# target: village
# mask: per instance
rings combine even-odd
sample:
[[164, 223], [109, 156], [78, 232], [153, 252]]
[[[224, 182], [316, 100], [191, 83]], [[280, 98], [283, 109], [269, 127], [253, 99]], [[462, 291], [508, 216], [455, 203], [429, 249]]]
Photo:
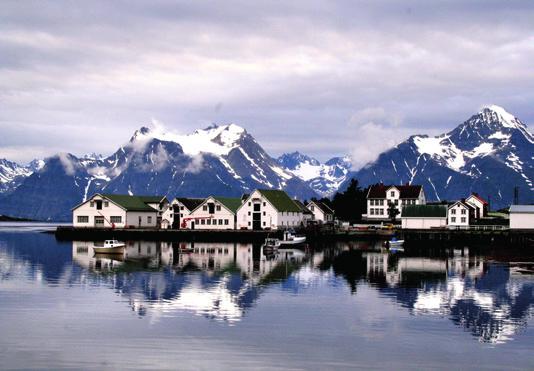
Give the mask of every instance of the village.
[[212, 196], [204, 198], [192, 198], [180, 197], [170, 200], [163, 196], [144, 196], [105, 194], [97, 193], [72, 209], [73, 217], [72, 223], [74, 228], [149, 229], [170, 230], [195, 230], [218, 231], [237, 230], [268, 231], [306, 228], [306, 227], [366, 230], [379, 228], [408, 230], [534, 230], [534, 205], [512, 205], [509, 209], [509, 214], [490, 212], [488, 202], [475, 192], [462, 199], [450, 202], [428, 202], [422, 185], [392, 185], [376, 184], [369, 187], [366, 197], [366, 214], [353, 216], [357, 223], [351, 223], [337, 218], [334, 210], [325, 203], [314, 199], [305, 203], [292, 198], [282, 190], [258, 189], [239, 198]]

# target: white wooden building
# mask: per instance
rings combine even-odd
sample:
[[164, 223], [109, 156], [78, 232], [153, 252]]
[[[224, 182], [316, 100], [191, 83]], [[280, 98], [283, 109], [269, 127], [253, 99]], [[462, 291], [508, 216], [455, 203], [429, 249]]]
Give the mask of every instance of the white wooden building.
[[186, 224], [187, 228], [192, 229], [207, 229], [220, 230], [235, 229], [236, 225], [236, 214], [237, 210], [241, 205], [241, 199], [237, 198], [219, 197], [211, 196], [207, 198], [190, 213], [187, 217], [183, 218], [182, 223]]
[[[159, 210], [152, 208], [148, 202], [154, 200], [150, 197], [123, 195], [101, 194], [95, 194], [89, 199], [73, 208], [73, 227], [80, 227], [119, 228], [154, 228], [158, 227], [158, 216]], [[161, 201], [164, 198], [158, 196]]]
[[401, 218], [401, 224], [403, 229], [422, 229], [445, 228], [447, 224], [447, 213], [448, 207], [445, 205], [411, 205], [403, 207], [403, 214]]
[[398, 218], [402, 217], [402, 207], [410, 205], [422, 205], [426, 204], [426, 198], [422, 185], [391, 185], [378, 184], [370, 186], [367, 196], [367, 213], [364, 217], [371, 220], [385, 220], [389, 219], [388, 212], [389, 204], [393, 203], [399, 212], [397, 216]]
[[314, 219], [314, 214], [308, 209], [304, 203], [299, 200], [294, 199], [293, 201], [298, 205], [302, 213], [302, 222], [303, 226], [307, 226], [309, 222], [313, 221]]
[[448, 207], [447, 219], [447, 223], [449, 227], [466, 227], [470, 225], [475, 219], [475, 215], [476, 211], [475, 207], [462, 200], [463, 201], [458, 201], [452, 204]]
[[319, 201], [312, 201], [308, 203], [307, 207], [313, 214], [313, 220], [314, 220], [320, 223], [329, 223], [334, 221], [334, 211], [327, 205]]
[[303, 213], [299, 206], [283, 191], [279, 190], [266, 190], [260, 189], [254, 191], [243, 203], [237, 211], [237, 229], [252, 229], [256, 230], [265, 229], [283, 229], [301, 226], [303, 223]]
[[512, 205], [509, 210], [510, 225], [510, 229], [534, 229], [534, 205]]
[[475, 218], [478, 219], [486, 217], [488, 212], [489, 203], [476, 193], [472, 193], [465, 201], [469, 204], [475, 208]]
[[205, 201], [205, 198], [175, 198], [169, 205], [166, 211], [164, 211], [163, 216], [164, 219], [169, 219], [170, 223], [169, 227], [173, 229], [188, 228], [187, 223], [182, 225], [183, 219], [188, 217], [192, 211]]

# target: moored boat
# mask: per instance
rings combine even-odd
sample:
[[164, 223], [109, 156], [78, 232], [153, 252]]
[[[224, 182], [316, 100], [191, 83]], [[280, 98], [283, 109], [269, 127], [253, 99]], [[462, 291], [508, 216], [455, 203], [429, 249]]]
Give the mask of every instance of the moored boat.
[[296, 236], [292, 231], [288, 230], [284, 231], [283, 238], [283, 240], [279, 241], [281, 245], [294, 245], [303, 243], [307, 240], [305, 236]]
[[125, 243], [117, 240], [106, 240], [103, 247], [96, 247], [96, 245], [93, 249], [95, 254], [118, 254], [123, 253], [126, 245]]

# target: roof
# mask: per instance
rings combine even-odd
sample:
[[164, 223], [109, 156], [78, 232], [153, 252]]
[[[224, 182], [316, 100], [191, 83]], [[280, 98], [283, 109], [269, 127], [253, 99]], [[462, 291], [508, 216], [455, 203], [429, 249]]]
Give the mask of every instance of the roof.
[[141, 199], [144, 203], [159, 203], [165, 199], [167, 198], [164, 196], [135, 196]]
[[279, 190], [267, 190], [257, 189], [271, 204], [275, 208], [280, 212], [300, 212], [301, 210], [299, 206], [288, 196], [286, 192]]
[[471, 210], [476, 210], [476, 208], [463, 200], [459, 201], [457, 201], [449, 205], [448, 208], [451, 208], [457, 204], [460, 204]]
[[474, 192], [467, 198], [473, 197], [475, 198], [485, 205], [488, 205], [488, 202], [480, 196], [479, 195], [478, 193], [474, 193]]
[[407, 217], [416, 217], [439, 218], [447, 218], [447, 205], [409, 205], [402, 208], [402, 218]]
[[326, 214], [334, 214], [334, 212], [329, 206], [322, 202], [318, 201], [312, 201], [309, 203], [313, 203]]
[[[106, 198], [128, 211], [156, 211], [155, 209], [147, 205], [150, 201], [145, 201], [145, 196], [120, 195], [114, 194], [101, 194], [102, 197]], [[157, 203], [164, 197], [159, 197]]]
[[394, 187], [398, 189], [400, 193], [400, 199], [414, 199], [418, 198], [422, 190], [422, 185], [392, 185], [376, 184], [370, 186], [368, 193], [367, 198], [386, 198], [386, 192], [389, 188]]
[[190, 211], [194, 210], [196, 208], [205, 201], [205, 198], [176, 198], [176, 200], [177, 200], [181, 203]]
[[299, 200], [295, 200], [297, 199], [293, 200], [301, 210], [303, 213], [304, 214], [309, 215], [313, 215], [313, 213]]
[[223, 204], [224, 206], [235, 214], [242, 203], [241, 198], [218, 197], [214, 196], [213, 198]]
[[534, 213], [534, 205], [512, 205], [509, 210], [511, 214], [512, 213]]

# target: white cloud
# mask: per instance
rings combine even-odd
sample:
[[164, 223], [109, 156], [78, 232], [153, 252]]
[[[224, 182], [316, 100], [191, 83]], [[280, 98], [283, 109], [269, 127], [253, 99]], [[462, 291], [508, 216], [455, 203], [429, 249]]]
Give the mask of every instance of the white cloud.
[[191, 157], [191, 161], [190, 162], [184, 170], [186, 172], [194, 174], [197, 174], [203, 170], [204, 166], [204, 160], [203, 155], [204, 154], [200, 153]]
[[76, 169], [76, 165], [71, 159], [69, 154], [64, 152], [62, 152], [57, 154], [58, 157], [67, 175], [72, 176], [75, 174]]

